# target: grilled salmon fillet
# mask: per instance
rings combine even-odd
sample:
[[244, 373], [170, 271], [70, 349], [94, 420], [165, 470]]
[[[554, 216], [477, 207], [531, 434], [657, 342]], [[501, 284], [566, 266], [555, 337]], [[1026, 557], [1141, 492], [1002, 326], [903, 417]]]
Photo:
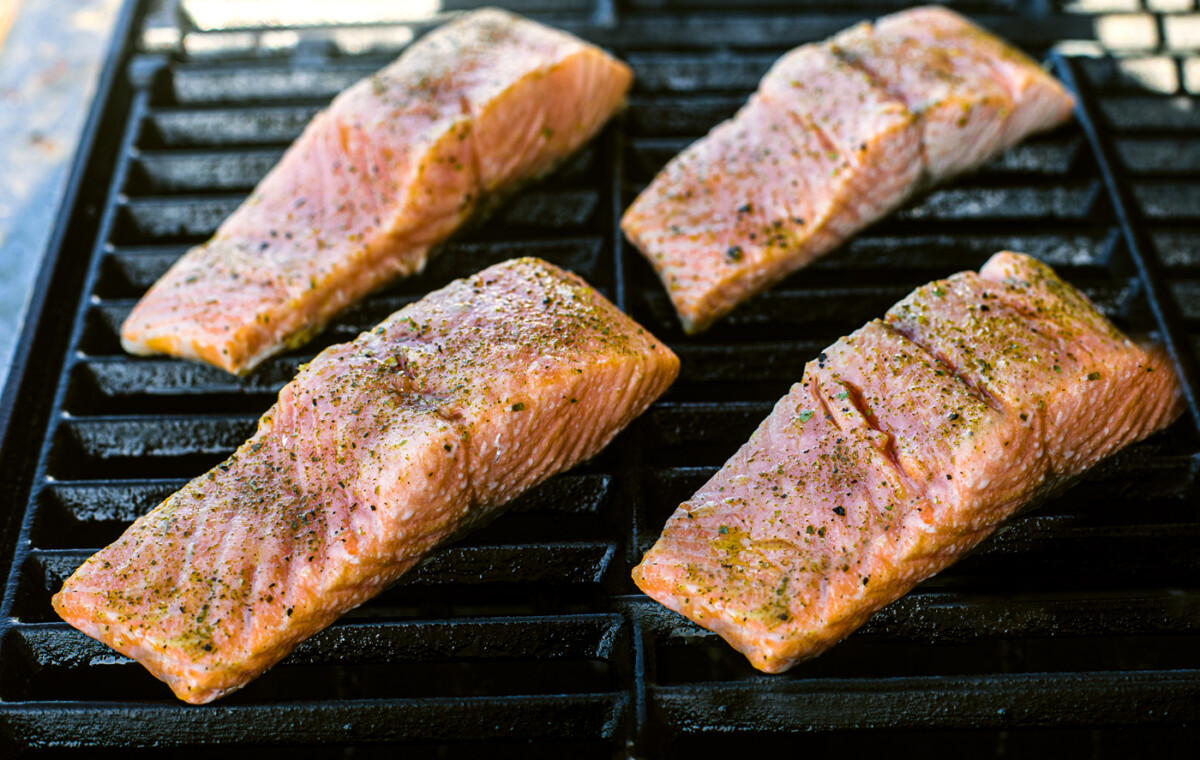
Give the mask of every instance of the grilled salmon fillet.
[[826, 348], [735, 455], [668, 520], [661, 537], [632, 573], [636, 584], [651, 597], [725, 638], [759, 669], [774, 674], [821, 653], [864, 623], [873, 613], [963, 556], [1010, 516], [1124, 446], [1166, 426], [1183, 411], [1182, 393], [1170, 362], [1159, 349], [1140, 347], [1121, 334], [1084, 296], [1035, 259], [1007, 252], [994, 255], [978, 273], [966, 272], [918, 288], [884, 316]]
[[917, 8], [854, 27], [828, 41], [796, 48], [774, 64], [745, 108], [671, 161], [622, 216], [622, 230], [659, 273], [687, 333], [699, 332], [740, 303], [815, 259], [906, 201], [916, 191], [978, 166], [1029, 134], [1067, 120], [1074, 102], [1060, 84], [1017, 50], [943, 8]]
[[392, 583], [434, 547], [478, 522], [533, 485], [597, 453], [669, 386], [679, 372], [676, 355], [576, 276], [534, 258], [502, 263], [430, 294], [352, 341], [325, 349], [285, 387], [254, 433], [228, 460], [196, 479], [133, 524], [119, 539], [84, 562], [53, 599], [54, 608], [68, 623], [142, 663], [186, 702], [206, 703], [242, 686], [288, 654], [298, 643]]
[[134, 354], [164, 353], [210, 363], [232, 373], [245, 374], [270, 355], [305, 343], [342, 310], [389, 281], [421, 271], [432, 250], [477, 210], [485, 210], [524, 181], [542, 175], [594, 135], [622, 103], [633, 76], [627, 66], [575, 37], [497, 10], [482, 10], [427, 34], [387, 68], [347, 89], [315, 118], [274, 168], [209, 241], [188, 251], [142, 298], [122, 326], [122, 346]]

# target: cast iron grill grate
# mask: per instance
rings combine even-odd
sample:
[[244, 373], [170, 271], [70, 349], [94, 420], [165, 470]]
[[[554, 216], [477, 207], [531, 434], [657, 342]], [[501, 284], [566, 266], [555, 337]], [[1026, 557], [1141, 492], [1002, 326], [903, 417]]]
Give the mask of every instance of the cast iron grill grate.
[[[1152, 742], [1195, 750], [1200, 709], [1200, 559], [1194, 490], [1198, 460], [1197, 409], [1170, 430], [1123, 453], [1069, 493], [1016, 520], [969, 558], [890, 607], [835, 650], [780, 677], [761, 676], [714, 636], [644, 599], [627, 577], [670, 513], [731, 454], [824, 345], [881, 313], [914, 285], [979, 264], [1004, 247], [1034, 253], [1075, 281], [1126, 329], [1168, 338], [1188, 370], [1200, 321], [1200, 248], [1194, 243], [1200, 113], [1191, 100], [1133, 92], [1099, 60], [1049, 59], [1084, 95], [1077, 123], [1016, 148], [974, 176], [933, 192], [696, 338], [684, 339], [649, 268], [618, 234], [618, 215], [668, 158], [737, 108], [776, 56], [902, 3], [752, 3], [731, 14], [724, 3], [638, 0], [557, 5], [530, 0], [512, 5], [609, 47], [635, 67], [637, 81], [628, 112], [556, 175], [516, 196], [487, 223], [456, 238], [422, 276], [387, 289], [348, 313], [314, 343], [238, 380], [210, 368], [164, 359], [133, 359], [120, 352], [116, 329], [137, 298], [188, 246], [209, 236], [331, 95], [391, 60], [411, 26], [363, 27], [350, 41], [310, 28], [274, 48], [263, 45], [270, 30], [190, 31], [173, 53], [137, 56], [112, 85], [84, 177], [102, 177], [92, 210], [85, 192], [63, 224], [84, 230], [66, 239], [53, 292], [73, 319], [62, 336], [40, 334], [23, 348], [29, 361], [0, 466], [10, 479], [15, 529], [4, 536], [11, 563], [0, 620], [0, 740], [11, 750], [171, 748], [181, 756], [227, 750], [296, 756], [329, 742], [360, 758], [378, 744], [402, 742], [420, 756], [663, 757], [726, 754], [753, 738], [756, 747], [921, 750], [937, 745], [980, 754], [1054, 754], [1082, 744], [1101, 757]], [[186, 708], [142, 669], [57, 620], [48, 601], [67, 573], [166, 495], [232, 452], [298, 365], [326, 345], [347, 339], [419, 295], [498, 260], [535, 254], [579, 272], [673, 346], [684, 362], [678, 385], [599, 458], [527, 495], [508, 515], [438, 554], [402, 583], [338, 622], [246, 689], [208, 708]], [[1046, 3], [982, 0], [957, 5], [1036, 53], [1057, 39], [1089, 36], [1084, 17], [1060, 14]]]

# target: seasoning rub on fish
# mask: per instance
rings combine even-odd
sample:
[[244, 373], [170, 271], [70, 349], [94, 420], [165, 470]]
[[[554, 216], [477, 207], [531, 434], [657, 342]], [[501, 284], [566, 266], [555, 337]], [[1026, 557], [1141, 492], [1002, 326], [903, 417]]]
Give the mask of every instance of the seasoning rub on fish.
[[824, 350], [732, 459], [670, 517], [660, 539], [632, 572], [638, 586], [656, 600], [725, 638], [759, 669], [774, 674], [821, 653], [864, 623], [873, 613], [963, 556], [1010, 516], [1124, 446], [1166, 426], [1182, 412], [1181, 390], [1170, 362], [1159, 348], [1141, 348], [1120, 333], [1086, 298], [1038, 261], [1020, 254], [999, 253], [980, 270], [923, 285], [876, 320]]
[[521, 492], [595, 454], [666, 389], [678, 374], [678, 360], [671, 351], [576, 276], [534, 258], [505, 262], [429, 295], [353, 341], [328, 348], [302, 369], [260, 421], [257, 432], [225, 462], [192, 481], [81, 566], [53, 599], [54, 609], [70, 624], [142, 663], [187, 702], [206, 703], [244, 685], [289, 653], [298, 643], [389, 585], [441, 542], [491, 515]]
[[316, 117], [244, 203], [222, 224], [211, 240], [190, 250], [144, 296], [122, 326], [122, 346], [136, 355], [163, 353], [207, 362], [233, 373], [247, 373], [268, 356], [305, 343], [339, 312], [390, 280], [422, 271], [431, 251], [477, 210], [486, 210], [521, 183], [546, 173], [595, 134], [622, 103], [633, 76], [627, 66], [573, 36], [495, 9], [474, 12], [421, 38], [393, 64], [346, 90]]
[[657, 271], [687, 332], [699, 332], [742, 302], [804, 266], [905, 202], [915, 191], [977, 167], [1031, 133], [1058, 125], [1070, 116], [1073, 100], [1060, 84], [1020, 52], [948, 10], [932, 7], [908, 10], [851, 28], [827, 41], [794, 49], [774, 64], [748, 103], [733, 117], [672, 160], [624, 213], [622, 229]]

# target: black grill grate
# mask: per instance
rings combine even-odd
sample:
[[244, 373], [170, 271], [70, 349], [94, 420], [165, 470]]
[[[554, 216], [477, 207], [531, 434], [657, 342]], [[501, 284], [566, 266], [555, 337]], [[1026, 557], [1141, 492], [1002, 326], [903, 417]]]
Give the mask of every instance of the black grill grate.
[[[1200, 333], [1200, 211], [1200, 103], [1133, 89], [1111, 59], [1049, 59], [1084, 95], [1076, 124], [1017, 147], [978, 174], [928, 195], [696, 338], [684, 339], [651, 271], [616, 229], [620, 213], [668, 158], [736, 109], [779, 53], [902, 4], [753, 1], [731, 14], [725, 2], [644, 0], [559, 5], [533, 0], [513, 6], [612, 48], [638, 75], [628, 112], [555, 176], [515, 197], [486, 224], [458, 237], [421, 277], [396, 285], [353, 310], [308, 348], [270, 361], [249, 379], [167, 359], [130, 359], [120, 352], [116, 329], [137, 298], [189, 245], [209, 236], [331, 95], [392, 59], [404, 26], [384, 27], [374, 52], [348, 56], [328, 30], [301, 30], [292, 44], [264, 52], [265, 29], [188, 33], [175, 51], [128, 55], [135, 36], [128, 32], [77, 179], [79, 198], [60, 223], [59, 265], [44, 280], [48, 305], [22, 346], [23, 377], [11, 392], [0, 472], [10, 524], [0, 556], [12, 557], [0, 622], [0, 751], [170, 747], [181, 756], [252, 745], [255, 756], [306, 756], [305, 746], [329, 743], [356, 757], [373, 756], [371, 745], [403, 742], [418, 756], [703, 757], [745, 748], [921, 751], [948, 747], [977, 755], [1061, 755], [1065, 748], [1113, 757], [1146, 745], [1195, 752], [1200, 711], [1200, 518], [1194, 497], [1200, 446], [1193, 384], [1191, 418], [1116, 457], [1065, 495], [1016, 520], [966, 560], [891, 606], [829, 654], [779, 677], [760, 676], [720, 640], [638, 595], [628, 573], [670, 513], [732, 453], [823, 346], [882, 312], [914, 285], [979, 264], [1002, 247], [1030, 252], [1053, 264], [1131, 332], [1155, 332], [1170, 342], [1188, 378]], [[344, 618], [244, 690], [208, 708], [184, 707], [144, 670], [58, 621], [48, 602], [64, 576], [166, 495], [231, 452], [301, 362], [436, 287], [502, 259], [533, 253], [577, 271], [671, 344], [684, 361], [677, 386], [599, 458], [525, 496], [510, 514], [438, 554], [397, 586]], [[956, 4], [1036, 53], [1058, 39], [1091, 36], [1091, 19], [1059, 12], [1055, 3], [981, 0]]]

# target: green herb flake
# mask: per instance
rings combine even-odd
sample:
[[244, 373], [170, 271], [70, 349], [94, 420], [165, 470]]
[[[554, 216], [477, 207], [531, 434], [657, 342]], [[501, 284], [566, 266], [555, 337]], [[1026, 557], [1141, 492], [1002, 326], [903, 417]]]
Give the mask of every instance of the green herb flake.
[[519, 412], [524, 410], [525, 406], [523, 402], [517, 402], [510, 407], [513, 412]]
[[842, 391], [836, 395], [836, 399], [843, 400], [847, 399], [849, 394], [848, 391]]
[[1095, 381], [1100, 379], [1101, 375], [1100, 371], [1092, 371], [1087, 376], [1087, 381]]
[[725, 535], [728, 534], [728, 527], [724, 525], [720, 525], [718, 531], [721, 535]]
[[811, 409], [804, 409], [799, 414], [799, 419], [801, 423], [806, 422], [813, 417], [814, 413]]

